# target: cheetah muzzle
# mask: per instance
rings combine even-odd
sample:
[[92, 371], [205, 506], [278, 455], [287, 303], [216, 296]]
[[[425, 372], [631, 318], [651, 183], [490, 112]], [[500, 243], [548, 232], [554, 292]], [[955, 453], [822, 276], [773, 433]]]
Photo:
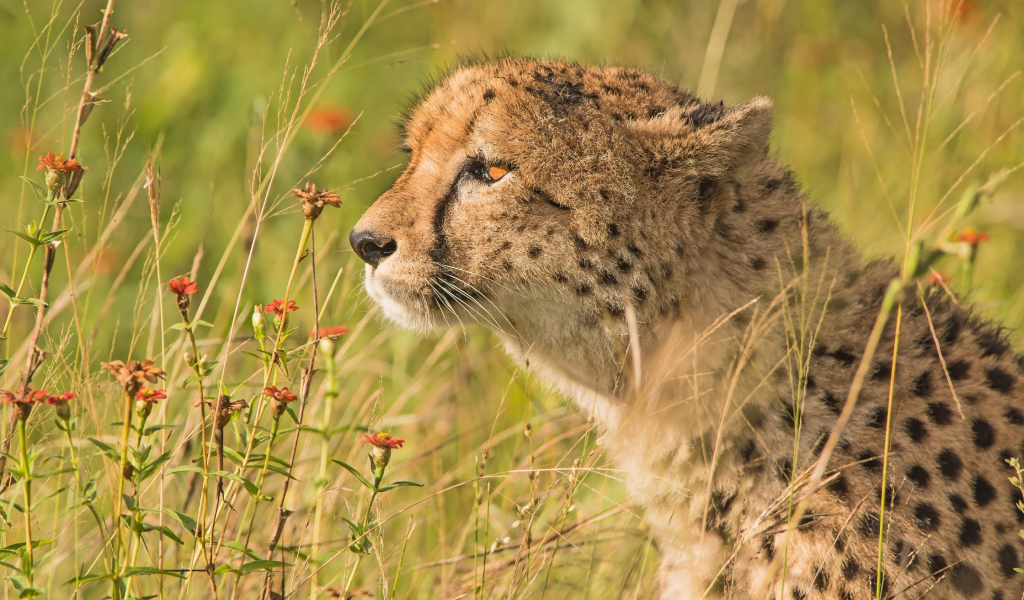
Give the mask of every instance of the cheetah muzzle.
[[[888, 322], [858, 401], [818, 488], [807, 489], [808, 475], [845, 402], [887, 285], [898, 273], [888, 261], [866, 264], [820, 210], [808, 204], [790, 172], [768, 152], [772, 104], [761, 97], [739, 107], [703, 103], [670, 83], [637, 70], [515, 58], [459, 67], [422, 99], [403, 127], [409, 166], [363, 216], [349, 238], [356, 253], [367, 262], [365, 284], [369, 295], [400, 325], [423, 332], [464, 322], [483, 323], [501, 336], [510, 355], [533, 368], [597, 420], [633, 498], [644, 507], [661, 552], [660, 592], [664, 598], [822, 598], [843, 600], [875, 598], [878, 585], [886, 597], [1008, 599], [1019, 595], [1024, 578], [1016, 572], [1024, 546], [1016, 533], [1022, 518], [1004, 459], [1024, 452], [1024, 411], [1020, 381], [1024, 366], [996, 327], [983, 323], [938, 291], [903, 294], [899, 349], [893, 362], [895, 323]], [[789, 520], [790, 498], [807, 499], [807, 511], [798, 524]], [[879, 528], [884, 528], [883, 573], [877, 573]], [[891, 431], [890, 452], [883, 460], [886, 430]], [[884, 484], [887, 510], [879, 511]]]

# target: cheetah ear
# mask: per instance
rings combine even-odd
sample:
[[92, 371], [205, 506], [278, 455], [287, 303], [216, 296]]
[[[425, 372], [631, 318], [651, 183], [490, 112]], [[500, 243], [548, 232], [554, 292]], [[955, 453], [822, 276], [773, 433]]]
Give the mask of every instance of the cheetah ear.
[[692, 130], [685, 136], [680, 158], [685, 170], [691, 175], [698, 178], [718, 179], [733, 171], [741, 169], [762, 154], [767, 148], [772, 125], [772, 102], [766, 97], [756, 97], [747, 104], [724, 110], [718, 119]]

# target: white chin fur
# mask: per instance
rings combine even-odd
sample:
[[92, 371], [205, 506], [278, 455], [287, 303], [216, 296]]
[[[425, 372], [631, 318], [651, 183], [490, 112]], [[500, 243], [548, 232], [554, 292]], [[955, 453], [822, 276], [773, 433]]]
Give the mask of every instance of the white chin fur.
[[385, 316], [403, 328], [423, 334], [439, 329], [443, 323], [439, 323], [422, 303], [418, 306], [412, 306], [395, 297], [386, 289], [386, 285], [380, 281], [380, 276], [374, 272], [373, 268], [367, 265], [365, 269], [365, 287], [369, 295], [382, 309]]

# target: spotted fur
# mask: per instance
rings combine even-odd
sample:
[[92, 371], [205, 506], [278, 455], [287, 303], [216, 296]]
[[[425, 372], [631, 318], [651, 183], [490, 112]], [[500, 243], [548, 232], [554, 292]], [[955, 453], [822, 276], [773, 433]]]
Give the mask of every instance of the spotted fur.
[[[825, 482], [815, 491], [802, 487], [843, 407], [888, 283], [898, 274], [889, 262], [864, 263], [822, 212], [806, 201], [793, 175], [768, 152], [772, 105], [762, 97], [740, 106], [710, 105], [643, 71], [516, 58], [461, 66], [423, 98], [404, 127], [410, 162], [398, 180], [363, 216], [351, 238], [363, 255], [376, 248], [366, 272], [366, 289], [392, 320], [423, 332], [463, 320], [493, 327], [513, 357], [535, 369], [595, 418], [636, 502], [644, 507], [661, 549], [661, 595], [666, 598], [745, 598], [867, 600], [879, 586], [887, 598], [1012, 598], [1023, 588], [1019, 510], [1004, 458], [1024, 454], [1024, 367], [1002, 334], [935, 290], [923, 295], [928, 311], [909, 287], [902, 302], [897, 353], [895, 321], [889, 321], [851, 418], [831, 458]], [[496, 183], [480, 180], [473, 168], [505, 164], [511, 171]], [[789, 520], [790, 498], [810, 497], [806, 514], [798, 524]], [[630, 348], [630, 312], [636, 316], [639, 353]], [[881, 574], [878, 570], [878, 530], [885, 529]], [[632, 375], [637, 355], [642, 366], [640, 381]], [[884, 459], [886, 431], [892, 432], [888, 458]]]

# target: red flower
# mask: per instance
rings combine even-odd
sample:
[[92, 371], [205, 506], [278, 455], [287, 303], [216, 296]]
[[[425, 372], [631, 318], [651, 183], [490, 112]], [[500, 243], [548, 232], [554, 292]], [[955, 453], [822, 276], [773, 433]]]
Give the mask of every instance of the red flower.
[[930, 276], [928, 280], [929, 285], [943, 285], [949, 282], [949, 276], [944, 273], [940, 271], [934, 271]]
[[168, 282], [169, 289], [178, 296], [189, 295], [199, 292], [197, 282], [191, 281], [188, 276], [184, 276], [177, 279], [173, 279]]
[[972, 246], [975, 246], [982, 242], [990, 240], [990, 236], [988, 232], [979, 232], [974, 226], [969, 226], [955, 236], [954, 236], [953, 241], [958, 242], [964, 242]]
[[278, 317], [282, 317], [286, 312], [298, 310], [298, 308], [293, 300], [289, 300], [286, 307], [283, 300], [274, 299], [272, 303], [266, 305], [264, 313], [273, 313]]
[[325, 326], [320, 328], [317, 332], [317, 338], [327, 338], [334, 339], [348, 333], [348, 328], [344, 324], [339, 326]]
[[71, 392], [67, 392], [63, 394], [58, 396], [48, 396], [40, 401], [50, 405], [56, 405], [60, 404], [65, 403], [74, 398], [75, 394]]
[[309, 130], [326, 135], [331, 135], [349, 126], [352, 122], [353, 118], [352, 114], [349, 110], [342, 108], [318, 108], [311, 111], [307, 117], [303, 125]]
[[47, 155], [39, 157], [40, 164], [37, 167], [37, 172], [45, 169], [53, 171], [59, 171], [65, 173], [75, 173], [82, 170], [81, 164], [74, 160], [66, 160], [50, 151]]
[[360, 441], [363, 443], [368, 443], [378, 448], [387, 448], [389, 449], [402, 448], [404, 442], [404, 438], [392, 438], [388, 433], [375, 433], [371, 434], [364, 434], [364, 439]]
[[168, 398], [164, 389], [160, 389], [156, 390], [144, 387], [141, 387], [135, 396], [136, 400], [146, 402], [155, 403], [159, 400]]
[[293, 392], [290, 391], [288, 387], [283, 387], [279, 389], [275, 386], [266, 386], [263, 391], [263, 396], [277, 400], [286, 404], [297, 400], [297, 395]]

